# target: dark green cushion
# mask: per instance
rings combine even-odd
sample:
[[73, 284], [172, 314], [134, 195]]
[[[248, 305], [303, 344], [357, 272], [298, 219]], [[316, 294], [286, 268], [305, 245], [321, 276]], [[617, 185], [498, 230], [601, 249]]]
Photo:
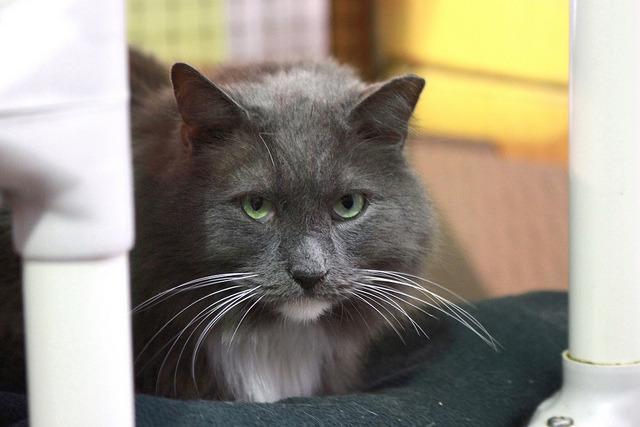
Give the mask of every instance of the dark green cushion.
[[[406, 345], [390, 334], [375, 345], [366, 370], [367, 392], [350, 395], [312, 398], [295, 398], [271, 404], [200, 401], [180, 401], [148, 396], [136, 396], [137, 426], [262, 425], [394, 425], [499, 427], [522, 425], [540, 401], [559, 387], [561, 379], [561, 353], [566, 347], [566, 294], [545, 292], [483, 301], [472, 311], [502, 345], [500, 352], [495, 352], [476, 336], [455, 321], [444, 319], [436, 324], [422, 319], [432, 332], [430, 340], [417, 336], [407, 329]], [[12, 414], [12, 422], [24, 417], [24, 398], [16, 394], [0, 394], [0, 413]]]

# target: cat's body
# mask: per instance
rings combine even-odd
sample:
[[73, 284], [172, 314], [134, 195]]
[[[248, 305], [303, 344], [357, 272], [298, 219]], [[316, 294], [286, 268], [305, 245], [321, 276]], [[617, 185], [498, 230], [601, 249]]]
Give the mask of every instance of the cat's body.
[[[136, 181], [136, 213], [137, 243], [132, 255], [132, 291], [134, 306], [164, 291], [197, 279], [140, 308], [134, 315], [137, 388], [141, 391], [170, 396], [272, 401], [291, 396], [342, 393], [357, 389], [361, 366], [369, 343], [386, 325], [406, 322], [418, 303], [409, 299], [420, 293], [408, 285], [394, 284], [401, 279], [376, 270], [418, 274], [430, 249], [434, 228], [433, 214], [420, 186], [401, 153], [408, 121], [424, 81], [411, 76], [376, 85], [365, 85], [348, 69], [331, 62], [220, 68], [209, 75], [215, 86], [186, 65], [174, 65], [171, 84], [168, 71], [150, 59], [135, 53], [131, 59], [133, 151]], [[7, 224], [0, 224], [0, 285], [6, 294], [18, 290], [17, 257], [8, 254]], [[398, 290], [391, 302], [383, 302], [376, 285]], [[4, 331], [14, 323], [7, 309], [0, 319]], [[20, 299], [15, 295], [10, 310], [16, 310]]]

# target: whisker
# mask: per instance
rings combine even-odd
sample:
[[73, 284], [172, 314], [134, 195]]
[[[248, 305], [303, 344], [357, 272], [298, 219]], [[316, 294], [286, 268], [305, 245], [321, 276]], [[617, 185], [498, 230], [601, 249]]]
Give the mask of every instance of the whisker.
[[135, 314], [158, 304], [163, 300], [185, 291], [192, 290], [221, 283], [232, 281], [242, 280], [258, 276], [254, 273], [226, 273], [216, 275], [208, 276], [192, 280], [163, 291], [153, 296], [139, 304], [131, 311]]
[[[442, 296], [428, 290], [426, 291], [430, 293], [437, 299], [446, 307], [464, 317], [478, 327], [479, 330], [481, 331], [491, 340], [491, 345], [496, 351], [499, 344], [483, 325], [472, 315], [467, 311], [458, 305], [447, 299]], [[410, 279], [404, 278], [413, 284], [419, 286], [423, 289], [420, 285]], [[475, 308], [475, 305], [468, 303], [468, 304]]]
[[[223, 310], [230, 305], [239, 299], [257, 289], [257, 287], [254, 288], [237, 292], [230, 296], [226, 297], [202, 310], [191, 322], [181, 331], [180, 335], [185, 332], [194, 323], [198, 322], [186, 338], [182, 346], [176, 361], [176, 373], [180, 362], [188, 344], [191, 339], [198, 330], [202, 324], [206, 322], [209, 317], [219, 310]], [[197, 391], [197, 385], [194, 379], [194, 385]], [[174, 381], [175, 379], [175, 371], [174, 373]]]
[[[409, 298], [411, 298], [427, 306], [435, 309], [438, 311], [444, 312], [438, 306], [411, 295], [390, 287], [363, 283], [357, 282], [351, 282], [357, 285], [373, 290], [377, 290], [383, 292], [389, 292], [393, 294], [396, 299], [417, 309], [426, 315], [437, 320], [439, 318], [433, 314], [428, 312], [420, 307], [394, 294], [399, 294]], [[446, 312], [443, 313], [447, 314]]]
[[[389, 296], [394, 298], [420, 311], [424, 314], [434, 319], [438, 319], [438, 317], [428, 312], [421, 307], [399, 296], [394, 294], [390, 294]], [[388, 288], [384, 287], [379, 288], [385, 291], [388, 291]]]
[[389, 271], [382, 270], [368, 269], [361, 269], [360, 271], [366, 272], [387, 274], [392, 275], [396, 275], [402, 277], [407, 277], [424, 281], [450, 294], [457, 298], [462, 302], [470, 306], [475, 307], [475, 305], [463, 297], [453, 291], [442, 285], [434, 281], [418, 276], [407, 273], [389, 270]]
[[364, 302], [372, 308], [387, 322], [403, 343], [403, 344], [407, 345], [406, 344], [400, 333], [384, 314], [381, 312], [369, 302], [355, 292], [348, 292], [350, 293], [357, 298]]
[[436, 303], [438, 302], [450, 311], [444, 312], [444, 313], [461, 322], [471, 329], [466, 321], [461, 318], [464, 317], [473, 324], [488, 337], [490, 342], [487, 343], [495, 349], [496, 349], [497, 342], [480, 322], [473, 316], [465, 310], [454, 303], [439, 295], [425, 288], [408, 278], [402, 278], [405, 280], [409, 281], [410, 283], [383, 277], [370, 276], [366, 276], [363, 278], [375, 281], [392, 283], [402, 285], [416, 289]]
[[[154, 360], [161, 354], [163, 350], [173, 343], [178, 340], [184, 331], [190, 327], [194, 323], [198, 320], [202, 318], [202, 316], [206, 316], [206, 314], [203, 314], [216, 305], [221, 304], [230, 299], [246, 291], [237, 291], [232, 294], [224, 297], [212, 303], [199, 312], [187, 325], [183, 330], [174, 336], [165, 344], [158, 350], [154, 354], [138, 371], [141, 372]], [[169, 352], [172, 350], [170, 348]]]
[[376, 283], [389, 283], [393, 284], [406, 286], [419, 291], [423, 295], [431, 300], [435, 305], [438, 302], [436, 298], [434, 298], [434, 293], [430, 292], [426, 289], [418, 285], [413, 285], [409, 283], [404, 282], [399, 279], [385, 277], [369, 276], [366, 275], [361, 277], [363, 280], [367, 280]]
[[[146, 308], [149, 305], [153, 303], [157, 300], [173, 292], [178, 292], [182, 289], [198, 283], [214, 282], [218, 280], [224, 280], [228, 278], [221, 276], [240, 275], [237, 273], [229, 273], [222, 275], [214, 275], [197, 278], [173, 287], [165, 290], [149, 298], [136, 306], [132, 311], [136, 312]], [[245, 275], [244, 273], [241, 275]]]
[[[429, 336], [423, 329], [420, 325], [416, 323], [412, 317], [397, 303], [391, 298], [397, 299], [407, 304], [407, 302], [393, 294], [387, 294], [380, 290], [373, 289], [369, 289], [369, 292], [373, 293], [378, 294], [378, 298], [391, 305], [398, 310], [410, 321], [418, 335], [422, 333], [425, 337], [429, 338]], [[412, 306], [413, 304], [408, 303]]]
[[[420, 302], [440, 312], [457, 320], [458, 321], [479, 337], [491, 347], [497, 350], [495, 339], [488, 333], [484, 327], [480, 328], [480, 332], [472, 325], [455, 312], [445, 310], [439, 306], [428, 302], [420, 298], [387, 286], [380, 286], [377, 288], [382, 288], [389, 292], [395, 293]], [[479, 322], [475, 318], [459, 307], [455, 307], [474, 319], [474, 324]], [[366, 287], [377, 287], [374, 285], [361, 283], [359, 282], [353, 282], [359, 285]], [[449, 306], [445, 305], [445, 307], [450, 308]], [[454, 305], [452, 302], [448, 304]]]
[[246, 285], [238, 285], [230, 287], [210, 293], [202, 297], [191, 303], [181, 310], [165, 323], [146, 343], [140, 351], [134, 360], [134, 364], [137, 363], [142, 355], [159, 334], [172, 322], [183, 313], [191, 307], [196, 304], [204, 300], [222, 292], [228, 291], [234, 289], [243, 287]]
[[356, 310], [356, 311], [362, 320], [365, 326], [371, 335], [373, 333], [371, 329], [370, 326], [366, 320], [362, 313], [357, 307], [351, 300], [347, 300], [350, 304], [353, 309]]
[[242, 296], [239, 300], [232, 302], [234, 303], [227, 304], [227, 307], [215, 316], [205, 328], [203, 332], [200, 335], [196, 344], [194, 352], [191, 361], [191, 371], [192, 379], [195, 383], [195, 366], [200, 347], [202, 343], [208, 334], [210, 330], [214, 327], [221, 318], [232, 309], [237, 306], [241, 303], [249, 299], [253, 296], [253, 293], [249, 293], [248, 295]]
[[[403, 322], [399, 321], [395, 315], [385, 306], [381, 304], [379, 306], [387, 312], [396, 322], [400, 328], [400, 329], [404, 331], [404, 327]], [[376, 301], [380, 300], [380, 298], [364, 289], [359, 289], [359, 292], [360, 290], [362, 296], [368, 296], [368, 297], [376, 300]]]
[[[454, 312], [454, 313], [447, 311], [439, 305], [434, 300], [434, 303], [430, 303], [421, 299], [417, 297], [387, 286], [381, 286], [379, 287], [415, 300], [420, 302], [430, 307], [459, 321], [463, 324], [469, 328], [473, 330], [473, 329], [467, 322]], [[402, 282], [392, 281], [390, 282], [395, 284], [405, 285], [412, 288], [414, 287]], [[361, 284], [363, 286], [369, 287], [372, 286], [377, 286], [372, 284]], [[384, 279], [382, 280], [387, 282], [390, 280]], [[445, 308], [449, 308], [445, 303]], [[427, 296], [432, 297], [431, 294]]]
[[[173, 340], [174, 343], [168, 351], [167, 356], [178, 342], [180, 337], [190, 326], [196, 322], [198, 323], [184, 341], [178, 356], [174, 373], [174, 394], [175, 392], [179, 364], [189, 342], [200, 326], [206, 321], [209, 316], [231, 304], [236, 300], [258, 288], [259, 287], [253, 287], [255, 288], [237, 292], [232, 295], [223, 298], [207, 307], [200, 312], [182, 329], [177, 338]], [[196, 393], [200, 394], [195, 379], [193, 383], [196, 389]]]
[[260, 138], [263, 144], [267, 151], [271, 161], [272, 165], [275, 171], [276, 167], [275, 162], [270, 149], [269, 148], [263, 136], [264, 135], [269, 135], [269, 134], [264, 132], [260, 132], [259, 135]]
[[252, 304], [242, 317], [238, 323], [233, 333], [228, 345], [228, 349], [230, 349], [234, 338], [243, 321], [248, 314], [253, 308], [264, 296], [265, 295], [262, 295]]
[[[434, 319], [438, 319], [438, 317], [428, 312], [421, 307], [399, 296], [392, 293], [390, 293], [389, 296], [394, 298], [416, 309], [426, 315]], [[390, 290], [388, 288], [375, 286], [381, 290], [386, 291]], [[352, 283], [359, 284], [358, 282], [354, 282]]]
[[241, 291], [238, 291], [231, 295], [225, 297], [211, 304], [201, 311], [177, 334], [164, 345], [152, 358], [148, 363], [161, 353], [169, 344], [171, 346], [167, 351], [158, 371], [156, 385], [156, 394], [159, 390], [159, 382], [163, 368], [167, 361], [169, 356], [185, 331], [194, 323], [203, 316], [203, 313], [208, 312], [204, 315], [205, 319], [211, 312], [210, 310], [214, 311], [223, 306], [231, 299], [241, 294], [248, 292], [250, 290], [245, 290]]

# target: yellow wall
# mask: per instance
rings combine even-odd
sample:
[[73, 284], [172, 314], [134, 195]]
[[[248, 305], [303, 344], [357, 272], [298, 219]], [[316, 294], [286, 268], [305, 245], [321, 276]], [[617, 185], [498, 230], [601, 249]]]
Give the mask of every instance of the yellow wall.
[[461, 138], [494, 142], [507, 153], [558, 160], [566, 159], [568, 54], [569, 50], [569, 5], [567, 0], [378, 0], [378, 41], [382, 57], [391, 72], [413, 71], [427, 78], [427, 89], [416, 111], [417, 125], [427, 132]]
[[223, 61], [227, 56], [227, 29], [225, 21], [224, 0], [175, 0], [171, 1], [145, 0], [127, 0], [127, 19], [128, 39], [129, 43], [153, 54], [168, 62], [178, 60], [200, 65], [209, 65]]

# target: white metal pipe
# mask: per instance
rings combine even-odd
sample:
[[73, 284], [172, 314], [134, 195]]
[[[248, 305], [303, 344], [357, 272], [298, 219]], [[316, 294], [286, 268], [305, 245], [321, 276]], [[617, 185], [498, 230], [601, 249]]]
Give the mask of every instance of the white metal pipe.
[[131, 341], [130, 328], [128, 260], [126, 254], [109, 259], [69, 262], [25, 261], [23, 270], [27, 349], [30, 426], [132, 426], [131, 363], [131, 351], [121, 343]]
[[578, 0], [574, 7], [573, 43], [571, 73], [570, 160], [570, 313], [569, 351], [572, 358], [592, 363], [611, 364], [640, 362], [640, 3], [636, 0], [619, 0], [608, 2], [597, 0]]
[[531, 420], [529, 426], [636, 427], [640, 425], [640, 343], [640, 25], [640, 3], [635, 0], [573, 0], [572, 5], [570, 99], [570, 252], [569, 327], [569, 350], [563, 354], [563, 386], [556, 394], [541, 404]]
[[563, 386], [555, 395], [541, 404], [530, 422], [529, 427], [638, 427], [640, 423], [640, 411], [637, 406], [640, 399], [640, 366], [632, 364], [612, 365], [597, 365], [575, 361], [568, 356], [568, 352], [563, 352]]
[[127, 253], [133, 242], [133, 213], [127, 101], [126, 54], [123, 1], [77, 0], [21, 0], [0, 2], [0, 156], [0, 189], [12, 211], [14, 243], [23, 260], [30, 426], [133, 425], [133, 392], [128, 288]]

